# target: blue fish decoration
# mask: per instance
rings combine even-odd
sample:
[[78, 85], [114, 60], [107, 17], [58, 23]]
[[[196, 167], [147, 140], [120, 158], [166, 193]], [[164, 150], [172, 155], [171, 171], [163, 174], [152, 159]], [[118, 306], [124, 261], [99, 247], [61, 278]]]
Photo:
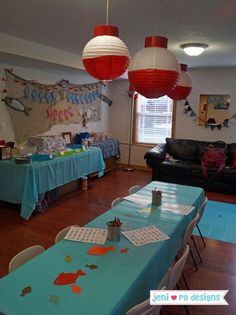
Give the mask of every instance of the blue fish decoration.
[[24, 93], [24, 97], [27, 98], [30, 96], [30, 91], [29, 87], [25, 87], [23, 91]]
[[89, 103], [88, 94], [85, 94], [84, 96], [86, 104], [88, 104]]
[[75, 95], [75, 99], [77, 106], [80, 102], [80, 95], [78, 94]]
[[67, 95], [67, 101], [69, 104], [72, 100], [72, 96], [71, 92], [68, 92]]
[[45, 95], [46, 102], [49, 103], [51, 100], [51, 93], [49, 92], [48, 91]]
[[75, 99], [76, 97], [74, 93], [71, 93], [71, 97], [73, 105], [75, 103]]
[[84, 104], [85, 100], [83, 95], [80, 95], [80, 98], [81, 104]]
[[36, 102], [38, 97], [39, 92], [38, 91], [34, 89], [31, 94], [32, 100], [34, 102]]
[[44, 92], [40, 92], [38, 96], [40, 101], [41, 104], [43, 102], [45, 97], [45, 93]]
[[51, 91], [52, 102], [55, 103], [56, 103], [57, 95], [57, 94], [54, 90], [52, 93]]

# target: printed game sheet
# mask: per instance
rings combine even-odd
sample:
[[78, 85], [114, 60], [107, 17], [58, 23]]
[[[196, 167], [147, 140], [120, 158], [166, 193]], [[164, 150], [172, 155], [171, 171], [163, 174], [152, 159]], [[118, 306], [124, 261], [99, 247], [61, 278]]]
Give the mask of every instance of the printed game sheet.
[[90, 243], [103, 244], [105, 243], [107, 235], [107, 230], [105, 229], [92, 228], [82, 227], [71, 227], [70, 229], [64, 238], [64, 239], [68, 240], [84, 242]]

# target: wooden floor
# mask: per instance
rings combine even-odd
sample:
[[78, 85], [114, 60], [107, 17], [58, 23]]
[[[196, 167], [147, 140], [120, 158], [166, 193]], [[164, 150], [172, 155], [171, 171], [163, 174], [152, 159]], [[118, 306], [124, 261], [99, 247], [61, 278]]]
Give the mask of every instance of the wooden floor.
[[[5, 203], [0, 203], [0, 278], [8, 273], [8, 264], [11, 258], [18, 252], [31, 245], [40, 244], [47, 248], [53, 245], [56, 234], [62, 229], [68, 225], [77, 224], [81, 226], [87, 223], [109, 209], [111, 203], [114, 199], [128, 194], [128, 188], [134, 185], [144, 185], [151, 181], [151, 172], [137, 171], [127, 172], [120, 170], [116, 170], [105, 174], [105, 176], [99, 179], [95, 179], [91, 181], [91, 188], [86, 191], [78, 190], [67, 193], [51, 204], [48, 211], [34, 215], [27, 221], [23, 219], [19, 216], [19, 210], [17, 206]], [[236, 244], [231, 244], [223, 242], [207, 239], [207, 248], [203, 247], [201, 240], [196, 238], [203, 258], [203, 263], [199, 265], [199, 270], [197, 273], [190, 262], [186, 265], [185, 272], [191, 289], [225, 289], [230, 290], [226, 298], [231, 306], [193, 306], [189, 307], [191, 315], [232, 315], [236, 314], [236, 301], [234, 300], [236, 289]], [[230, 196], [211, 193], [206, 193], [209, 199], [223, 202], [236, 203], [236, 196]], [[169, 315], [178, 315], [185, 314], [183, 307], [173, 306], [163, 308], [164, 314]]]

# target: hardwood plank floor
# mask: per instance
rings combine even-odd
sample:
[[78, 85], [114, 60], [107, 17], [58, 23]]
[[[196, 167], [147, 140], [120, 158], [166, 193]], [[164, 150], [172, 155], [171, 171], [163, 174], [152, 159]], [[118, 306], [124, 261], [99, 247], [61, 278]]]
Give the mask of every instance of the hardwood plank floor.
[[[49, 210], [43, 213], [39, 213], [32, 216], [28, 222], [19, 216], [19, 207], [6, 203], [0, 203], [0, 278], [8, 273], [8, 264], [11, 258], [17, 253], [27, 247], [37, 244], [41, 244], [47, 248], [53, 245], [56, 234], [62, 229], [68, 225], [77, 224], [82, 226], [110, 208], [110, 204], [114, 199], [128, 194], [128, 188], [134, 185], [144, 185], [151, 181], [151, 173], [137, 170], [130, 172], [125, 172], [119, 169], [110, 172], [100, 179], [95, 179], [91, 181], [91, 188], [86, 191], [78, 190], [60, 196], [58, 200], [49, 205]], [[203, 263], [199, 265], [199, 270], [197, 273], [192, 264], [187, 263], [185, 272], [191, 289], [226, 289], [230, 290], [226, 298], [231, 306], [194, 306], [188, 307], [192, 315], [232, 315], [236, 314], [236, 303], [234, 299], [236, 288], [236, 244], [231, 244], [223, 242], [206, 239], [207, 247], [204, 249], [200, 239], [196, 238], [203, 258]], [[208, 199], [224, 202], [236, 203], [236, 196], [231, 196], [207, 192]], [[184, 314], [184, 309], [181, 307], [163, 307], [164, 314], [169, 315], [175, 314], [176, 315]]]

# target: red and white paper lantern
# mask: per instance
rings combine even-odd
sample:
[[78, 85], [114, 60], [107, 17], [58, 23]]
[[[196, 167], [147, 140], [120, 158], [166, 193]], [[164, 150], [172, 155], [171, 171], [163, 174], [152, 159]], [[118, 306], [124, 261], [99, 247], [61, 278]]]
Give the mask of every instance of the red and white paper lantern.
[[174, 100], [179, 100], [186, 99], [189, 95], [191, 93], [192, 87], [192, 82], [190, 74], [187, 71], [188, 66], [185, 64], [180, 64], [181, 71], [179, 77], [176, 87], [169, 93], [168, 92], [168, 97], [169, 97]]
[[167, 50], [168, 39], [164, 37], [156, 36], [145, 37], [145, 48], [141, 50], [131, 59], [129, 68], [128, 73], [129, 80], [132, 85], [137, 92], [144, 96], [148, 98], [157, 98], [163, 96], [167, 94], [176, 86], [179, 73], [180, 69], [179, 64], [176, 58], [171, 52]]
[[92, 76], [99, 80], [113, 80], [120, 76], [127, 70], [129, 63], [129, 52], [126, 46], [123, 41], [118, 38], [119, 32], [117, 26], [107, 25], [97, 25], [94, 30], [94, 38], [89, 41], [84, 48], [82, 55], [82, 60], [85, 68], [88, 73]]

